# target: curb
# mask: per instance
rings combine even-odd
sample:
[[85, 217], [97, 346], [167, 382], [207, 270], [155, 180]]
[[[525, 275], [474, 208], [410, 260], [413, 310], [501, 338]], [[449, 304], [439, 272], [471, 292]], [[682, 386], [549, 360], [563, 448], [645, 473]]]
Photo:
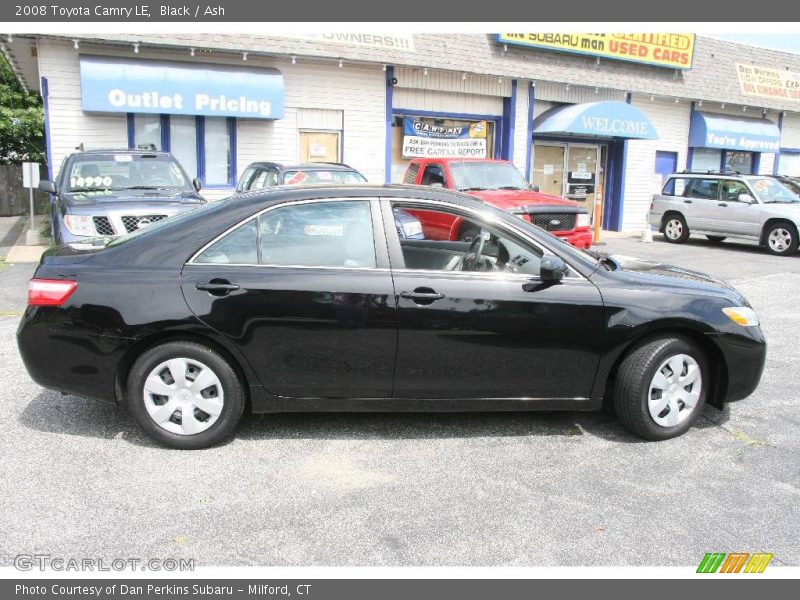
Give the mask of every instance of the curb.
[[5, 258], [5, 262], [10, 264], [15, 263], [39, 263], [42, 254], [48, 247], [43, 245], [31, 246], [26, 245], [26, 239], [27, 228], [23, 228], [18, 237], [15, 244], [10, 250]]

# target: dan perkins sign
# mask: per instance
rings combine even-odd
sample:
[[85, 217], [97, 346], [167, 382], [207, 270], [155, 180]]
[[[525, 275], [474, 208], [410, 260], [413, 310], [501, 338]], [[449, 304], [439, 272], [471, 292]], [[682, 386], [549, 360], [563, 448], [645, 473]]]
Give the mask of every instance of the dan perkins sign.
[[284, 77], [276, 70], [215, 65], [100, 57], [82, 55], [80, 59], [81, 91], [82, 107], [84, 111], [216, 116], [263, 119], [278, 119], [284, 116]]
[[776, 68], [741, 64], [737, 63], [736, 68], [742, 94], [771, 99], [782, 99], [800, 102], [800, 73], [788, 71]]
[[461, 126], [448, 126], [426, 123], [414, 118], [405, 117], [402, 158], [430, 158], [453, 157], [487, 158], [487, 123], [483, 121]]
[[502, 33], [497, 35], [497, 42], [505, 44], [540, 48], [612, 59], [678, 69], [688, 69], [692, 67], [695, 39], [695, 34], [661, 33], [602, 33], [598, 34], [562, 33]]

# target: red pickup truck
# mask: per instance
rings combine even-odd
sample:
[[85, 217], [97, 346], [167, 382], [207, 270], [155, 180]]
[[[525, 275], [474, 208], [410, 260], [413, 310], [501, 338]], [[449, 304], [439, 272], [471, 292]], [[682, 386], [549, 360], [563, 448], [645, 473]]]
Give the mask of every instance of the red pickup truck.
[[[592, 241], [588, 213], [573, 201], [533, 191], [520, 173], [509, 161], [485, 159], [443, 158], [411, 159], [402, 182], [407, 184], [439, 186], [462, 191], [478, 198], [489, 204], [517, 215], [521, 218], [548, 231], [578, 248], [590, 248]], [[426, 239], [471, 241], [478, 232], [477, 228], [471, 223], [462, 219], [441, 213], [428, 211], [417, 211], [408, 209], [422, 224]]]

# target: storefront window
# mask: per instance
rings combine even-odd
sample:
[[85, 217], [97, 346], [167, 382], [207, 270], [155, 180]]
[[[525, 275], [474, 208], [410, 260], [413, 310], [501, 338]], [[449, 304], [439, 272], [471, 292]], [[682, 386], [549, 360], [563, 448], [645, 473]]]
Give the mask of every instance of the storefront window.
[[[476, 121], [444, 117], [419, 117], [409, 114], [407, 116], [423, 123], [435, 126], [453, 128], [469, 126], [478, 124], [485, 128], [485, 146], [485, 155], [473, 157], [490, 158], [495, 158], [495, 122], [490, 120], [484, 121]], [[392, 126], [392, 149], [391, 182], [398, 183], [402, 181], [410, 158], [403, 156], [404, 134], [404, 116], [395, 116]], [[434, 154], [425, 157], [436, 158]]]
[[752, 174], [754, 166], [754, 153], [743, 151], [725, 151], [725, 171], [737, 171], [744, 174]]
[[181, 164], [188, 173], [194, 176], [198, 173], [197, 164], [197, 142], [196, 119], [191, 116], [180, 116], [174, 115], [169, 118], [170, 132], [170, 151]]
[[235, 128], [233, 119], [222, 117], [200, 117], [176, 115], [158, 115], [130, 114], [129, 118], [132, 122], [133, 139], [129, 140], [131, 147], [149, 143], [154, 144], [157, 149], [170, 151], [182, 166], [190, 177], [198, 177], [206, 186], [225, 186], [234, 185], [233, 176], [235, 169], [233, 162], [233, 149], [235, 145]]
[[161, 119], [159, 115], [141, 114], [134, 115], [134, 133], [136, 145], [147, 144], [153, 144], [156, 149], [161, 149], [162, 144]]
[[796, 177], [800, 176], [800, 153], [791, 153], [781, 152], [779, 159], [778, 173], [782, 175], [792, 176]]
[[205, 183], [209, 185], [224, 185], [229, 183], [231, 178], [231, 164], [230, 141], [228, 124], [226, 118], [206, 118], [204, 142], [205, 148]]
[[692, 152], [692, 159], [691, 170], [698, 171], [711, 171], [716, 172], [720, 170], [722, 158], [722, 150], [705, 148], [694, 148]]

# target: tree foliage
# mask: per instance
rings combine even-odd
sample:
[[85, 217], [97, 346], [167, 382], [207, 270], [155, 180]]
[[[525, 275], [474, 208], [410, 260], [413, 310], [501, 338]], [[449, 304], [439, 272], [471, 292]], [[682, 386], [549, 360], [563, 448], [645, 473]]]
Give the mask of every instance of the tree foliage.
[[27, 93], [20, 84], [4, 56], [0, 53], [0, 164], [14, 164], [24, 161], [45, 162], [45, 145], [44, 118], [42, 100], [38, 93]]

